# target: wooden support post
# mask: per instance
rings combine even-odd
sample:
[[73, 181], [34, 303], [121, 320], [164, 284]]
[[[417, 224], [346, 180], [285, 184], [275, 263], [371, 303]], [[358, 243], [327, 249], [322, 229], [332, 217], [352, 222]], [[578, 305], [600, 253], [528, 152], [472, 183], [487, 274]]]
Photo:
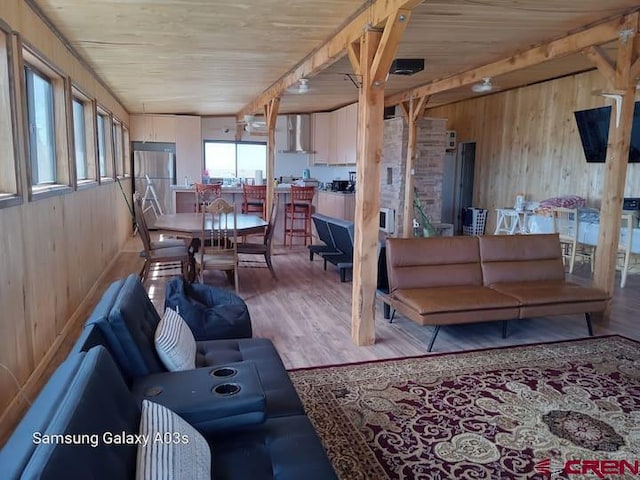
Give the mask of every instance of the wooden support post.
[[413, 236], [413, 225], [414, 177], [414, 172], [417, 154], [416, 143], [417, 145], [417, 120], [422, 117], [428, 98], [429, 97], [422, 97], [409, 99], [408, 107], [403, 105], [403, 112], [407, 111], [406, 117], [408, 128], [408, 140], [407, 157], [405, 173], [405, 186], [403, 212], [403, 238], [409, 238]]
[[273, 97], [264, 107], [264, 112], [267, 129], [267, 159], [265, 176], [266, 186], [266, 219], [270, 218], [272, 206], [271, 199], [274, 199], [275, 187], [273, 180], [275, 171], [275, 130], [280, 101], [280, 97]]
[[352, 339], [358, 346], [371, 345], [375, 342], [375, 301], [376, 297], [379, 224], [379, 210], [381, 182], [380, 168], [382, 152], [384, 97], [384, 79], [389, 69], [400, 38], [409, 19], [411, 11], [399, 11], [389, 16], [384, 33], [369, 28], [362, 36], [360, 46], [360, 58], [357, 66], [362, 74], [362, 86], [359, 92], [358, 138], [357, 159], [357, 180], [355, 218], [352, 305]]
[[[634, 62], [635, 39], [638, 26], [638, 17], [637, 13], [628, 17], [620, 33], [615, 69], [615, 83], [613, 87], [621, 98], [612, 109], [604, 177], [604, 189], [602, 195], [598, 244], [596, 251], [594, 278], [594, 285], [612, 294], [614, 286], [622, 207], [626, 176], [632, 126], [636, 88], [635, 78], [631, 77], [632, 66]], [[619, 123], [616, 121], [619, 113]]]

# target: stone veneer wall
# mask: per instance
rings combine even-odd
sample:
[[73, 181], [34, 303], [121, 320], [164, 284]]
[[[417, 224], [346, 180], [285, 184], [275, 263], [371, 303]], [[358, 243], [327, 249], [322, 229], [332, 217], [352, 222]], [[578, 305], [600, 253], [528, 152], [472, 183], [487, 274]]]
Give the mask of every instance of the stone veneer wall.
[[381, 169], [381, 181], [380, 206], [395, 209], [395, 232], [392, 236], [401, 236], [403, 220], [402, 209], [404, 194], [404, 180], [406, 161], [408, 135], [408, 131], [402, 117], [384, 120], [383, 143]]
[[[444, 166], [446, 138], [446, 119], [436, 118], [423, 118], [418, 121], [417, 128], [417, 140], [416, 144], [417, 156], [414, 171], [414, 180], [420, 196], [421, 203], [432, 222], [438, 223], [441, 219], [442, 201], [442, 185]], [[402, 236], [403, 212], [405, 189], [405, 178], [408, 132], [407, 126], [402, 116], [385, 120], [383, 139], [383, 155], [381, 165], [381, 176], [382, 180], [380, 202], [381, 207], [393, 208], [395, 212], [395, 220], [396, 226], [394, 236]]]

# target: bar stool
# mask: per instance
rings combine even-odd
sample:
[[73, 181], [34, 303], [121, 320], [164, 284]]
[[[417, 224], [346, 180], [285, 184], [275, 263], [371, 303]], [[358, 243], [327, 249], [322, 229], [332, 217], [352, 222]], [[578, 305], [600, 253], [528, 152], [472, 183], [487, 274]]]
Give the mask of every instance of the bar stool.
[[266, 185], [251, 185], [243, 184], [243, 196], [242, 213], [246, 214], [249, 213], [259, 213], [263, 220], [266, 216]]
[[312, 202], [315, 192], [315, 187], [299, 187], [292, 184], [291, 191], [290, 201], [285, 204], [284, 229], [284, 244], [286, 245], [288, 236], [290, 247], [293, 243], [293, 237], [304, 237], [304, 245], [306, 246], [307, 242], [307, 238], [312, 242], [311, 226]]
[[520, 219], [520, 214], [514, 209], [504, 208], [496, 209], [497, 215], [497, 221], [494, 235], [503, 234], [514, 235], [517, 231], [519, 234], [521, 230]]
[[198, 213], [203, 211], [217, 198], [221, 197], [221, 184], [207, 184], [195, 183], [195, 212]]

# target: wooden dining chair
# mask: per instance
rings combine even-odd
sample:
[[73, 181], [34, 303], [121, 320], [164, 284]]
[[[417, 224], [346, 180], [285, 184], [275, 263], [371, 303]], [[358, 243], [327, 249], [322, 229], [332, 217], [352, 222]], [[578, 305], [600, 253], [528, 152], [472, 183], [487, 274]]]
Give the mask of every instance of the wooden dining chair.
[[262, 243], [248, 243], [243, 241], [237, 245], [237, 250], [238, 254], [259, 255], [263, 255], [265, 260], [266, 265], [274, 279], [277, 279], [271, 260], [272, 244], [272, 240], [277, 218], [278, 204], [278, 195], [275, 193], [268, 225], [265, 229], [264, 238]]
[[259, 213], [263, 220], [266, 216], [266, 185], [252, 185], [242, 184], [243, 192], [243, 198], [242, 213], [246, 214]]
[[563, 262], [569, 265], [569, 274], [573, 272], [577, 249], [578, 229], [578, 214], [577, 209], [573, 209], [561, 207], [555, 207], [551, 209], [554, 228], [554, 232], [558, 233], [563, 251]]
[[[236, 294], [238, 294], [238, 256], [237, 247], [238, 239], [236, 227], [237, 223], [236, 206], [221, 198], [216, 198], [202, 213], [202, 228], [201, 237], [204, 241], [202, 243], [200, 253], [196, 260], [199, 281], [204, 284], [204, 271], [209, 270], [215, 270], [224, 271], [229, 279], [233, 279]], [[209, 230], [207, 223], [208, 218], [211, 222]]]
[[181, 240], [173, 240], [170, 242], [152, 242], [143, 211], [141, 195], [134, 195], [134, 212], [137, 231], [142, 241], [144, 250], [144, 263], [139, 275], [142, 282], [145, 281], [153, 264], [163, 264], [158, 270], [174, 269], [178, 268], [178, 263], [182, 276], [186, 274], [187, 267], [189, 263], [189, 254], [186, 244]]
[[221, 197], [222, 189], [221, 184], [205, 184], [195, 183], [195, 212], [198, 213], [204, 210], [204, 208], [210, 205], [216, 199]]

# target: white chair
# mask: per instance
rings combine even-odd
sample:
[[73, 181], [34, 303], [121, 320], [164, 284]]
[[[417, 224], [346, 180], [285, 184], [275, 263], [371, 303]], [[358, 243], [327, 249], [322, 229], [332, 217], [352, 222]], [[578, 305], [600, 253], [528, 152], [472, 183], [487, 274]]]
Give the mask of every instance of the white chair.
[[572, 209], [560, 207], [555, 207], [551, 210], [554, 223], [554, 232], [558, 233], [563, 250], [563, 259], [564, 263], [569, 262], [569, 273], [573, 272], [576, 254], [578, 231], [578, 218], [577, 209]]
[[497, 215], [497, 221], [494, 235], [504, 234], [513, 235], [521, 232], [522, 229], [520, 223], [520, 215], [515, 209], [500, 208], [496, 209]]
[[[632, 246], [634, 229], [636, 222], [636, 216], [632, 213], [626, 213], [621, 216], [621, 222], [619, 239], [617, 252], [618, 251], [619, 260], [621, 260], [621, 280], [620, 287], [624, 288], [626, 284], [627, 275], [629, 268], [630, 258], [632, 254], [631, 250]], [[596, 246], [590, 246], [590, 253], [582, 254], [591, 260], [591, 271], [593, 274], [594, 268], [594, 263]]]

